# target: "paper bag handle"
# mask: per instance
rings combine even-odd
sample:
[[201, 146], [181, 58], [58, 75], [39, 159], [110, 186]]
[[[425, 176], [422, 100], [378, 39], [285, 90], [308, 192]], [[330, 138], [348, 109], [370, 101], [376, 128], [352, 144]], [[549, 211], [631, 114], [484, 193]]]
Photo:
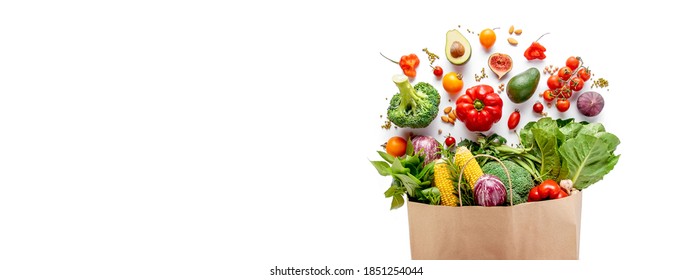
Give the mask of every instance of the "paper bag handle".
[[[460, 203], [460, 207], [461, 205], [461, 189], [463, 172], [470, 161], [477, 158], [478, 157], [487, 157], [496, 160], [501, 166], [505, 172], [508, 179], [509, 186], [510, 192], [510, 205], [513, 206], [513, 191], [511, 179], [509, 172], [507, 168], [502, 162], [501, 160], [491, 155], [480, 154], [475, 156], [474, 156], [467, 160], [464, 164], [460, 170], [459, 174], [458, 183], [458, 196]], [[472, 187], [474, 186], [469, 186]]]

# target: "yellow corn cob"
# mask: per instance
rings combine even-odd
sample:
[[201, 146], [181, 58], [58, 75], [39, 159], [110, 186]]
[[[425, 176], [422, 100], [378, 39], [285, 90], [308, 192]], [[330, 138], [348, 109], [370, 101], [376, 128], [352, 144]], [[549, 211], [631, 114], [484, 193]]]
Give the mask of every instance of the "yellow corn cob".
[[458, 198], [456, 195], [455, 188], [450, 176], [450, 167], [446, 161], [439, 159], [436, 163], [434, 167], [434, 182], [435, 186], [439, 189], [441, 196], [441, 204], [447, 206], [458, 206]]
[[462, 173], [464, 178], [468, 183], [471, 189], [473, 189], [476, 182], [483, 174], [481, 168], [475, 158], [469, 161], [464, 170], [462, 170], [463, 165], [471, 158], [473, 157], [472, 153], [464, 146], [461, 146], [457, 148], [455, 156], [455, 163]]

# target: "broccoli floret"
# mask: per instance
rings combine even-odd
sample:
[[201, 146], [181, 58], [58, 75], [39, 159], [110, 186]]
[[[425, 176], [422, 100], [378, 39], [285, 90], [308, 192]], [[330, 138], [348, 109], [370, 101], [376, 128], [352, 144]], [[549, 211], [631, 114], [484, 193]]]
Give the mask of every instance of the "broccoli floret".
[[393, 80], [401, 92], [394, 95], [391, 99], [390, 105], [387, 112], [388, 118], [393, 123], [399, 127], [422, 128], [427, 126], [434, 120], [438, 113], [438, 108], [440, 101], [440, 96], [437, 90], [431, 85], [422, 81], [412, 87], [407, 77], [403, 75], [394, 75]]
[[[512, 181], [513, 193], [513, 204], [515, 205], [527, 202], [528, 193], [533, 186], [534, 188], [534, 182], [529, 172], [514, 162], [508, 160], [504, 160], [503, 163], [508, 170]], [[483, 166], [482, 170], [484, 174], [489, 174], [497, 176], [503, 183], [506, 187], [508, 194], [507, 201], [510, 201], [509, 183], [505, 172], [501, 165], [496, 161], [490, 161]]]

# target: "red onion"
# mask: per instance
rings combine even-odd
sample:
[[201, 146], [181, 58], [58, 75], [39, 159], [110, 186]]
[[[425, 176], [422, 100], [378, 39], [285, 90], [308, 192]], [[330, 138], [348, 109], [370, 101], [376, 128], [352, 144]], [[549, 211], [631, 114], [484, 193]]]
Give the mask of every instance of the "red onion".
[[486, 206], [496, 206], [505, 204], [507, 194], [506, 189], [504, 185], [498, 177], [489, 174], [485, 174], [480, 177], [475, 184], [474, 191], [474, 198], [477, 205]]

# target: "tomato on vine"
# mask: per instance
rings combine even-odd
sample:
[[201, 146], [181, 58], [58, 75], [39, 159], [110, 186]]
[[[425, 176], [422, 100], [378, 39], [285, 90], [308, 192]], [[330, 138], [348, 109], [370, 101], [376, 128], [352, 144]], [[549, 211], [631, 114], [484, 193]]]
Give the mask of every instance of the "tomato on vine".
[[554, 100], [556, 96], [553, 90], [548, 89], [543, 92], [543, 98], [548, 102], [550, 102]]
[[549, 88], [550, 89], [556, 89], [561, 87], [562, 86], [562, 82], [558, 76], [557, 75], [553, 75], [549, 77], [547, 81], [547, 85]]
[[588, 81], [591, 77], [591, 71], [587, 68], [583, 68], [585, 67], [581, 68], [580, 69], [578, 72], [578, 76], [584, 81]]
[[583, 88], [584, 84], [584, 81], [579, 77], [573, 77], [570, 81], [570, 89], [574, 91], [579, 91]]
[[559, 99], [556, 103], [556, 108], [561, 112], [566, 112], [570, 107], [570, 101], [566, 99]]
[[566, 64], [566, 66], [570, 68], [572, 70], [576, 70], [580, 65], [580, 59], [579, 57], [571, 56], [567, 59]]
[[556, 75], [562, 80], [565, 81], [569, 80], [573, 73], [573, 72], [574, 71], [567, 67], [563, 67], [559, 69]]

